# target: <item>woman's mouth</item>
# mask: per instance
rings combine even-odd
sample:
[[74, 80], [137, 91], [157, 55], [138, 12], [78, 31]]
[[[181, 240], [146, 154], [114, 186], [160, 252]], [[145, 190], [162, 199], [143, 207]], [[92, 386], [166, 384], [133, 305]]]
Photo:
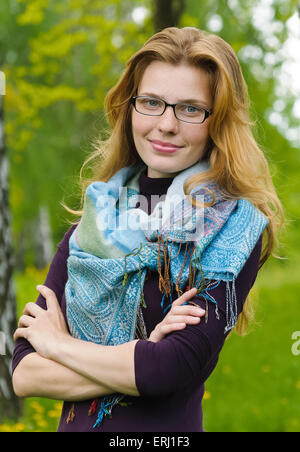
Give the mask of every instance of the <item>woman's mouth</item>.
[[165, 153], [173, 153], [182, 148], [182, 146], [178, 146], [172, 143], [157, 141], [159, 140], [149, 140], [154, 150]]

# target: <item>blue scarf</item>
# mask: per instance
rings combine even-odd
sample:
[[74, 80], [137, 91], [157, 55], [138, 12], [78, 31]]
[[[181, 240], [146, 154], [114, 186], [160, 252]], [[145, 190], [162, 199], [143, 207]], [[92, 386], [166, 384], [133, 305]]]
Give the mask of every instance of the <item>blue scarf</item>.
[[[210, 296], [209, 291], [223, 280], [227, 286], [227, 322], [224, 334], [232, 329], [237, 322], [237, 308], [234, 282], [251, 253], [268, 222], [267, 218], [246, 199], [230, 199], [213, 183], [202, 184], [192, 190], [190, 198], [184, 194], [184, 182], [191, 176], [208, 170], [208, 162], [200, 162], [178, 174], [173, 180], [164, 199], [157, 204], [151, 215], [136, 207], [139, 197], [139, 177], [145, 166], [141, 164], [121, 169], [107, 182], [96, 182], [87, 187], [82, 218], [70, 239], [70, 255], [68, 259], [68, 279], [66, 288], [67, 319], [71, 334], [77, 338], [104, 345], [116, 345], [131, 341], [136, 337], [147, 339], [141, 306], [146, 306], [143, 296], [143, 286], [148, 269], [159, 273], [159, 287], [162, 293], [162, 307], [165, 315], [172, 304], [172, 295], [176, 289], [178, 297], [189, 287], [198, 287], [198, 295], [215, 304], [217, 316], [217, 301]], [[113, 408], [125, 395], [117, 394], [103, 398], [95, 426], [100, 426], [104, 415], [110, 415]], [[213, 201], [213, 206], [200, 207]], [[166, 298], [170, 301], [168, 305], [164, 305]], [[192, 201], [198, 202], [197, 208]]]

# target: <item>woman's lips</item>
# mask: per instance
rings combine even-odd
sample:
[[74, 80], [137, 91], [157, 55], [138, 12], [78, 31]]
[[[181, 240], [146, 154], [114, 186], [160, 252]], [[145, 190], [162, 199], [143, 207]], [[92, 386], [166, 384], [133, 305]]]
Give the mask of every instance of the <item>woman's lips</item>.
[[167, 153], [173, 153], [182, 148], [182, 147], [174, 145], [175, 144], [170, 143], [162, 142], [154, 140], [149, 140], [153, 148], [157, 151]]

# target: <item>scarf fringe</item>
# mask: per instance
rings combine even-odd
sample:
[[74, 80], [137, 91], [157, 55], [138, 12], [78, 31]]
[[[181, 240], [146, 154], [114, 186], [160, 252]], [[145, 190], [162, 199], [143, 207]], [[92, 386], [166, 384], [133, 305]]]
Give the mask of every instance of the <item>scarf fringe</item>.
[[122, 399], [126, 397], [126, 395], [122, 394], [111, 397], [112, 396], [105, 396], [102, 400], [100, 408], [98, 414], [97, 419], [93, 427], [94, 428], [100, 427], [102, 424], [104, 417], [107, 416], [111, 417], [111, 413], [114, 406], [118, 404]]
[[94, 415], [96, 412], [96, 410], [99, 399], [97, 398], [98, 399], [94, 399], [91, 404], [90, 407], [88, 414], [90, 416]]
[[[196, 248], [194, 242], [179, 243], [178, 251], [175, 256], [171, 258], [174, 241], [171, 241], [170, 252], [168, 246], [168, 236], [165, 240], [161, 234], [156, 233], [158, 246], [157, 269], [159, 276], [159, 289], [162, 294], [161, 306], [164, 316], [172, 306], [172, 295], [174, 285], [178, 298], [182, 295], [183, 291], [180, 287], [182, 275], [185, 268], [188, 264], [189, 269], [188, 278], [189, 282], [186, 291], [193, 287], [197, 287], [197, 296], [203, 296], [207, 300], [212, 301], [216, 306], [216, 315], [219, 320], [217, 301], [206, 293], [217, 285], [210, 288], [210, 283], [207, 283], [202, 269], [200, 252], [195, 253]], [[179, 272], [175, 281], [172, 280], [170, 269], [171, 261], [177, 258], [181, 251], [183, 245], [185, 247], [182, 264]], [[127, 263], [128, 256], [137, 256], [142, 250], [143, 244], [141, 243], [139, 248], [135, 248], [125, 256], [123, 286], [125, 286], [128, 280]], [[141, 263], [139, 263], [139, 274], [140, 302], [142, 307], [147, 308], [143, 293], [142, 282], [141, 284], [142, 276]], [[164, 307], [165, 299], [170, 297], [170, 303]], [[206, 316], [206, 323], [208, 320], [208, 305], [207, 303]], [[200, 276], [200, 281], [196, 282], [197, 271]], [[192, 260], [194, 254], [195, 256], [195, 266], [192, 265]]]
[[68, 416], [66, 422], [68, 424], [70, 423], [68, 422], [73, 422], [75, 417], [75, 403], [72, 403], [72, 405], [69, 411]]
[[237, 322], [238, 317], [237, 306], [237, 301], [235, 283], [235, 279], [233, 279], [232, 284], [232, 289], [230, 289], [230, 281], [226, 281], [226, 325], [224, 330], [224, 334], [232, 330], [235, 326]]

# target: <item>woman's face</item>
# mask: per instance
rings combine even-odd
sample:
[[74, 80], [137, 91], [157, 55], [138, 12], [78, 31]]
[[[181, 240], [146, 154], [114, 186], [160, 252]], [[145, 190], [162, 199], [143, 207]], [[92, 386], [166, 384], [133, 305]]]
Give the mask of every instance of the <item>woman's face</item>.
[[[148, 168], [148, 176], [153, 178], [166, 177], [173, 177], [180, 172], [198, 162], [204, 155], [209, 138], [208, 129], [210, 117], [202, 124], [194, 124], [181, 121], [176, 118], [172, 108], [168, 107], [162, 116], [147, 116], [139, 113], [132, 107], [132, 128], [135, 145], [138, 153]], [[138, 89], [138, 96], [149, 96], [161, 99], [170, 104], [181, 103], [195, 104], [209, 110], [212, 109], [212, 96], [210, 90], [210, 78], [204, 70], [184, 64], [176, 66], [168, 63], [154, 61], [146, 68]]]

